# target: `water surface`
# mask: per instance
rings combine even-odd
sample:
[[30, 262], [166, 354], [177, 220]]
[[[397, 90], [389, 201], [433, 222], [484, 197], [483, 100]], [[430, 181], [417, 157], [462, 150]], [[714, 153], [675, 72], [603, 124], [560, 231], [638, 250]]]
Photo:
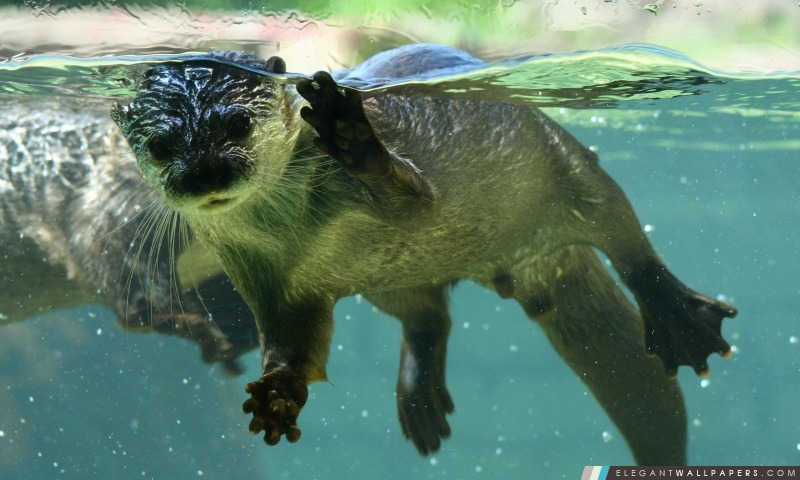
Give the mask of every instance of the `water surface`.
[[[246, 433], [246, 417], [239, 412], [245, 383], [260, 372], [258, 354], [245, 356], [246, 374], [229, 379], [218, 369], [202, 365], [192, 344], [155, 335], [135, 336], [118, 330], [111, 313], [99, 305], [63, 311], [1, 329], [0, 344], [0, 476], [9, 479], [50, 478], [264, 478], [577, 478], [583, 465], [632, 463], [623, 439], [581, 383], [557, 357], [536, 325], [526, 319], [519, 307], [473, 285], [463, 283], [453, 294], [448, 380], [457, 410], [451, 421], [453, 436], [438, 455], [423, 460], [401, 436], [395, 414], [394, 388], [400, 338], [400, 326], [355, 297], [341, 301], [335, 311], [337, 325], [329, 363], [330, 383], [314, 384], [299, 422], [304, 436], [298, 444], [267, 448]], [[538, 105], [599, 153], [604, 166], [628, 194], [656, 249], [684, 282], [706, 294], [723, 296], [739, 310], [739, 318], [724, 321], [723, 332], [737, 351], [732, 360], [711, 357], [712, 376], [703, 382], [684, 368], [679, 376], [686, 398], [689, 422], [689, 460], [697, 464], [797, 464], [800, 459], [800, 421], [795, 411], [800, 373], [799, 291], [795, 273], [800, 270], [800, 95], [800, 71], [756, 73], [710, 69], [677, 52], [646, 45], [546, 55], [534, 53], [498, 59], [481, 69], [384, 85], [378, 81], [357, 86], [377, 95], [387, 90], [406, 95], [460, 96]], [[0, 64], [0, 108], [19, 108], [38, 102], [77, 104], [101, 108], [132, 96], [133, 79], [148, 63], [177, 59], [166, 55], [107, 56], [84, 58], [50, 54], [20, 57]]]

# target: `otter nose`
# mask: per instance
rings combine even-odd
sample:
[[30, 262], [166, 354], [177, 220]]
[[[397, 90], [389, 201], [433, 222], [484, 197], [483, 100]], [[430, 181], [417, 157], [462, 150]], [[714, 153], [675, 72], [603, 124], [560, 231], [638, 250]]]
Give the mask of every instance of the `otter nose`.
[[212, 192], [217, 192], [222, 191], [230, 187], [237, 178], [237, 174], [232, 167], [224, 163], [208, 164], [211, 162], [198, 162], [193, 165], [180, 169], [169, 176], [168, 182], [168, 188], [172, 193], [180, 195], [203, 195]]
[[201, 194], [207, 192], [224, 190], [230, 186], [233, 180], [233, 171], [229, 168], [217, 168], [204, 171], [191, 171], [186, 174], [184, 178], [187, 193]]

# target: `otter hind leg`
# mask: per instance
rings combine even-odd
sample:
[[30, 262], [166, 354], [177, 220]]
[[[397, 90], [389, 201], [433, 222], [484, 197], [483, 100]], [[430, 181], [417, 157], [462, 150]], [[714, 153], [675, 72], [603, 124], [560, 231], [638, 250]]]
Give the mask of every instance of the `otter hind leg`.
[[[691, 365], [695, 372], [702, 376], [706, 376], [710, 373], [707, 361], [709, 350], [720, 354], [725, 358], [730, 358], [731, 348], [721, 335], [722, 320], [726, 317], [734, 317], [737, 313], [734, 308], [722, 302], [711, 299], [685, 286], [665, 266], [653, 263], [631, 277], [630, 282], [636, 298], [642, 308], [646, 334], [646, 346], [648, 353], [654, 354], [662, 358], [666, 372], [671, 376], [676, 376], [678, 365]], [[677, 342], [670, 339], [683, 339]]]
[[721, 334], [721, 323], [725, 317], [734, 317], [737, 312], [732, 306], [702, 295], [686, 286], [672, 274], [657, 255], [642, 229], [629, 202], [620, 188], [605, 172], [596, 167], [587, 169], [588, 176], [571, 178], [580, 183], [582, 190], [588, 190], [596, 201], [582, 204], [577, 230], [581, 231], [579, 243], [586, 243], [596, 246], [606, 254], [624, 282], [635, 296], [646, 328], [646, 350], [659, 356], [668, 375], [675, 376], [680, 365], [690, 365], [698, 375], [708, 375], [707, 357], [715, 352], [726, 358], [730, 357], [730, 347]]
[[685, 407], [678, 383], [667, 375], [657, 359], [645, 353], [642, 337], [642, 323], [636, 311], [618, 287], [590, 247], [577, 246], [564, 249], [539, 260], [533, 265], [515, 272], [515, 297], [529, 316], [537, 321], [558, 353], [590, 390], [625, 438], [637, 463], [648, 465], [680, 465], [685, 463], [686, 433]]
[[421, 455], [428, 455], [439, 450], [442, 439], [449, 438], [451, 431], [446, 415], [454, 411], [454, 405], [445, 382], [446, 348], [451, 324], [447, 304], [447, 286], [439, 285], [427, 287], [417, 287], [371, 295], [367, 297], [377, 308], [399, 319], [403, 326], [400, 365], [396, 391], [397, 395], [398, 416], [404, 436], [412, 441]]

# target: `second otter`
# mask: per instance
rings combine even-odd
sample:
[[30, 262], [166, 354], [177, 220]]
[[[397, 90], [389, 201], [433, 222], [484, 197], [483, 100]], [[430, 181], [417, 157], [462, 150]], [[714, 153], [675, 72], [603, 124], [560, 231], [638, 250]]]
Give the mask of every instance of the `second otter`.
[[[434, 452], [451, 431], [445, 415], [454, 409], [445, 384], [445, 352], [450, 325], [446, 289], [459, 279], [470, 279], [516, 301], [544, 328], [555, 348], [586, 383], [622, 431], [639, 463], [674, 464], [684, 461], [685, 423], [681, 396], [673, 377], [679, 365], [690, 365], [700, 374], [707, 372], [706, 357], [714, 352], [727, 355], [731, 349], [720, 333], [722, 318], [736, 315], [734, 308], [689, 289], [666, 268], [647, 240], [623, 192], [598, 165], [596, 156], [536, 108], [494, 102], [383, 95], [365, 100], [354, 90], [341, 91], [331, 76], [322, 72], [294, 87], [222, 65], [159, 65], [148, 71], [134, 101], [111, 112], [133, 149], [146, 180], [164, 195], [168, 205], [185, 216], [198, 238], [214, 253], [255, 314], [262, 348], [264, 376], [249, 385], [245, 411], [253, 413], [251, 431], [264, 431], [267, 444], [300, 438], [296, 418], [307, 397], [307, 383], [327, 378], [325, 368], [333, 326], [333, 306], [340, 297], [363, 292], [377, 307], [401, 319], [404, 328], [397, 396], [402, 429], [422, 453]], [[380, 54], [345, 75], [342, 80], [411, 77], [443, 68], [474, 67], [482, 62], [461, 51], [417, 44]], [[603, 251], [638, 301], [643, 324], [604, 269], [590, 245]], [[284, 74], [283, 60], [228, 53], [208, 57]], [[663, 368], [645, 356], [645, 349], [661, 358]], [[620, 390], [630, 393], [628, 401], [613, 398]]]

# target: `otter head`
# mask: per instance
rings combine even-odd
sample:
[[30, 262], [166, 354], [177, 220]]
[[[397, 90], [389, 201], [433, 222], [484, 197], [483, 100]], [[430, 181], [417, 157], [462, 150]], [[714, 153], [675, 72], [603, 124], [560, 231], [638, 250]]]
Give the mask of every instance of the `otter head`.
[[121, 129], [135, 155], [139, 167], [147, 181], [163, 194], [168, 204], [175, 210], [191, 214], [220, 213], [240, 204], [256, 190], [265, 188], [263, 182], [252, 181], [254, 177], [267, 178], [278, 176], [289, 160], [293, 148], [289, 134], [283, 88], [274, 79], [213, 61], [220, 60], [278, 74], [285, 73], [285, 62], [276, 56], [266, 61], [251, 53], [215, 52], [208, 55], [209, 62], [189, 62], [178, 64], [163, 64], [148, 69], [133, 101], [125, 106], [115, 105], [110, 115]]

